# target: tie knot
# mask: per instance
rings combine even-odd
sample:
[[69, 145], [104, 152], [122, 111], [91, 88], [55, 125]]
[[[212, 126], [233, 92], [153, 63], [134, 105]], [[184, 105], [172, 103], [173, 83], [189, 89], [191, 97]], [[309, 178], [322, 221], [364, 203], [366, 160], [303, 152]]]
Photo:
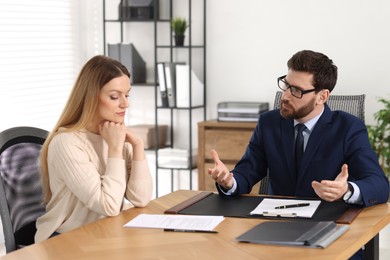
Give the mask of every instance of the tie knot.
[[298, 124], [297, 123], [296, 128], [299, 134], [301, 134], [306, 128], [307, 127], [303, 124]]

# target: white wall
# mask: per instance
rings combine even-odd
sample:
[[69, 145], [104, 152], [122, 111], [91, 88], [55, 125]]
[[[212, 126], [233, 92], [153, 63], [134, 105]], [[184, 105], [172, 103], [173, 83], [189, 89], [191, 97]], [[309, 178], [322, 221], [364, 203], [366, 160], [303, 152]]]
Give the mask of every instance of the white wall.
[[217, 103], [224, 101], [263, 101], [273, 103], [273, 97], [277, 89], [276, 78], [287, 73], [286, 61], [296, 52], [303, 49], [310, 49], [321, 52], [329, 56], [339, 68], [339, 79], [333, 94], [366, 94], [366, 123], [373, 124], [373, 113], [382, 107], [376, 101], [379, 96], [390, 97], [388, 72], [390, 68], [390, 2], [386, 0], [314, 0], [207, 0], [207, 113], [209, 119], [216, 118]]
[[[216, 108], [219, 101], [263, 101], [273, 103], [273, 97], [277, 89], [276, 78], [286, 73], [287, 69], [286, 62], [296, 52], [303, 49], [310, 49], [321, 52], [329, 56], [339, 68], [339, 79], [333, 94], [366, 94], [366, 124], [374, 123], [373, 114], [381, 107], [377, 100], [380, 96], [390, 97], [388, 72], [390, 68], [390, 2], [385, 0], [246, 0], [206, 0], [207, 16], [207, 119], [217, 118]], [[92, 19], [93, 15], [87, 13], [81, 21], [92, 39], [85, 42], [85, 58], [96, 54], [96, 48], [91, 47], [92, 41], [96, 45], [102, 42], [101, 33], [102, 22]], [[93, 0], [85, 0], [86, 5], [97, 5], [98, 16], [101, 15], [101, 4]], [[151, 91], [139, 94], [142, 100], [151, 98]], [[96, 27], [97, 22], [100, 36], [92, 35], [91, 29]], [[115, 12], [119, 1], [110, 1]], [[87, 7], [85, 12], [90, 12], [93, 8]], [[151, 117], [154, 111], [150, 111]]]
[[[286, 62], [295, 53], [303, 49], [310, 49], [322, 52], [329, 56], [339, 68], [339, 80], [333, 94], [366, 94], [366, 124], [374, 124], [373, 113], [383, 107], [376, 101], [379, 96], [390, 97], [390, 91], [387, 85], [390, 80], [386, 73], [390, 68], [390, 29], [390, 2], [385, 0], [246, 0], [206, 0], [207, 14], [207, 119], [217, 118], [217, 103], [225, 101], [258, 101], [269, 102], [272, 107], [275, 93], [277, 89], [276, 77], [286, 74], [287, 70]], [[84, 60], [95, 55], [98, 48], [102, 54], [102, 1], [84, 0], [81, 9], [80, 26], [85, 29], [83, 36], [87, 38], [81, 48], [85, 49]], [[128, 120], [129, 124], [154, 123], [154, 88], [134, 87], [131, 93]], [[134, 42], [146, 61], [148, 70], [148, 80], [152, 80], [150, 72], [154, 65], [153, 51], [152, 24], [128, 24], [131, 34], [125, 36], [127, 42]], [[106, 0], [111, 5], [107, 12], [109, 16], [116, 16], [119, 0]], [[159, 123], [163, 123], [170, 117], [159, 111]], [[117, 36], [114, 29], [108, 29], [109, 38], [114, 41]], [[181, 113], [177, 122], [185, 122], [189, 114]], [[177, 182], [182, 182], [181, 178], [175, 177], [175, 189], [183, 186]], [[137, 27], [141, 27], [141, 37], [133, 34]], [[197, 137], [196, 124], [194, 124], [193, 137], [195, 144]], [[188, 133], [180, 124], [179, 133]], [[168, 183], [158, 186], [170, 189]], [[185, 0], [174, 0], [182, 5]], [[159, 13], [166, 13], [166, 9], [162, 8]]]

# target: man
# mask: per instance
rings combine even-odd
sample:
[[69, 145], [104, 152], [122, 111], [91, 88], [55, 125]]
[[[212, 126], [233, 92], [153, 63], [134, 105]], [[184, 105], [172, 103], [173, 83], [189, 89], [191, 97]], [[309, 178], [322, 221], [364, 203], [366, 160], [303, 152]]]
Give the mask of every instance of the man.
[[[274, 110], [260, 115], [257, 125], [245, 152], [242, 158], [231, 172], [227, 168], [220, 160], [216, 151], [211, 151], [215, 166], [207, 171], [216, 182], [217, 188], [221, 196], [233, 196], [250, 192], [253, 186], [269, 172], [270, 183], [269, 194], [276, 195], [307, 197], [318, 197], [327, 201], [333, 201], [342, 199], [347, 203], [356, 204], [367, 207], [375, 204], [387, 202], [389, 198], [389, 183], [383, 172], [368, 139], [366, 126], [361, 120], [347, 113], [340, 111], [331, 111], [326, 102], [337, 81], [337, 68], [329, 58], [321, 53], [306, 50], [296, 53], [288, 62], [288, 74], [278, 78], [278, 86], [283, 92], [280, 110]], [[351, 259], [363, 259], [363, 251], [359, 250]]]
[[[278, 86], [283, 92], [280, 110], [274, 110], [260, 115], [258, 122], [243, 157], [231, 172], [220, 160], [216, 151], [211, 151], [215, 164], [214, 168], [207, 170], [216, 183], [220, 196], [231, 196], [249, 193], [254, 185], [269, 173], [270, 186], [269, 193], [275, 195], [307, 197], [318, 197], [327, 201], [333, 201], [341, 199], [348, 203], [366, 206], [387, 202], [389, 197], [389, 183], [382, 170], [368, 139], [366, 127], [361, 120], [347, 113], [340, 111], [331, 111], [326, 102], [337, 81], [337, 68], [328, 57], [321, 53], [306, 50], [296, 53], [288, 62], [288, 74], [278, 78]], [[302, 134], [294, 127], [299, 124], [304, 124]], [[302, 142], [301, 147], [295, 147], [296, 143]]]

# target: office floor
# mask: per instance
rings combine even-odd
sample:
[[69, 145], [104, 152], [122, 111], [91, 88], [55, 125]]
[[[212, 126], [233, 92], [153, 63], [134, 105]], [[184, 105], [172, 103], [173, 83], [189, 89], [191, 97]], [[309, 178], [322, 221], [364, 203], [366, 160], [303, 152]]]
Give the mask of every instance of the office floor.
[[[390, 225], [387, 226], [387, 227], [380, 232], [380, 246], [379, 259], [381, 260], [390, 259]], [[5, 255], [4, 237], [3, 236], [2, 231], [0, 234], [0, 256]], [[0, 223], [0, 230], [2, 230], [1, 221]]]

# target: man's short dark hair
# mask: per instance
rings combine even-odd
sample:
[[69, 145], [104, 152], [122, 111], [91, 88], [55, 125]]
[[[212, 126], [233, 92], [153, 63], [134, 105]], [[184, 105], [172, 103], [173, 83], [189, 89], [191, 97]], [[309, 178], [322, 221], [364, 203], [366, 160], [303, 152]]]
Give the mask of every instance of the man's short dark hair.
[[332, 60], [325, 55], [321, 53], [308, 50], [304, 50], [296, 53], [289, 59], [287, 63], [288, 69], [301, 72], [307, 72], [313, 75], [313, 85], [317, 92], [323, 89], [327, 89], [331, 92], [334, 88], [336, 84], [337, 80], [337, 67]]

